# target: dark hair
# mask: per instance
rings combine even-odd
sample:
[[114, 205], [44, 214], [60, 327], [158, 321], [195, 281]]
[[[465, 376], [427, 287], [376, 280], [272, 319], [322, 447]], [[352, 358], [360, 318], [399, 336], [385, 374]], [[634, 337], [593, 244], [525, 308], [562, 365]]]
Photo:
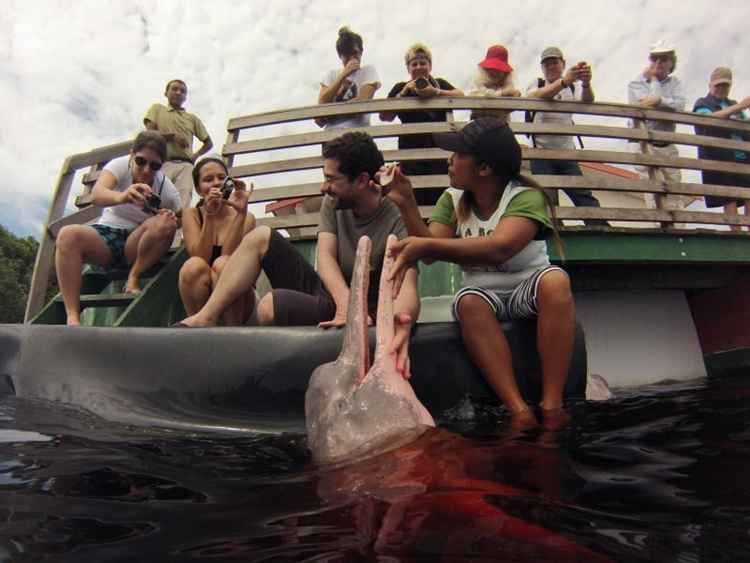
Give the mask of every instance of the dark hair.
[[210, 163], [216, 163], [221, 165], [227, 175], [230, 173], [225, 162], [220, 158], [216, 156], [209, 156], [202, 159], [196, 163], [192, 171], [192, 175], [194, 186], [196, 189], [199, 183], [200, 177], [200, 172], [204, 166]]
[[[541, 193], [544, 198], [546, 207], [551, 220], [553, 241], [558, 254], [562, 260], [566, 260], [562, 241], [557, 228], [557, 219], [554, 205], [549, 195], [537, 181], [528, 176], [518, 172], [510, 177], [523, 186], [527, 186]], [[474, 204], [474, 196], [472, 192], [467, 191], [463, 191], [456, 212], [457, 221], [460, 223], [469, 218], [471, 208]], [[477, 167], [486, 164], [476, 159], [476, 163]], [[497, 193], [498, 203], [502, 194], [502, 189]]]
[[336, 159], [339, 163], [339, 170], [352, 181], [363, 172], [368, 173], [371, 179], [384, 163], [382, 154], [372, 138], [365, 132], [350, 132], [342, 135], [324, 144], [322, 148], [322, 154], [325, 159]]
[[158, 131], [152, 130], [147, 130], [139, 133], [135, 139], [131, 151], [133, 154], [145, 148], [149, 148], [155, 151], [160, 157], [162, 162], [166, 161], [167, 155], [167, 144], [163, 136]]
[[337, 53], [341, 56], [350, 55], [357, 49], [361, 52], [363, 52], [363, 44], [362, 37], [345, 26], [339, 29], [338, 34], [338, 38], [336, 42], [336, 47]]
[[181, 84], [187, 89], [187, 85], [186, 84], [183, 80], [179, 79], [171, 79], [166, 85], [165, 90], [165, 94], [167, 93], [172, 83], [177, 82]]

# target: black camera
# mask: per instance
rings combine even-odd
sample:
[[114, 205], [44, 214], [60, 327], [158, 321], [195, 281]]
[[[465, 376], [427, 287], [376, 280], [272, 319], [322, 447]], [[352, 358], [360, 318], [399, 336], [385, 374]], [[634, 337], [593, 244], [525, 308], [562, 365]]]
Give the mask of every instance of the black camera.
[[236, 189], [236, 185], [234, 181], [231, 177], [227, 177], [224, 182], [221, 188], [222, 196], [223, 199], [226, 200], [229, 198], [233, 190]]
[[426, 78], [422, 77], [420, 77], [416, 79], [415, 84], [416, 88], [421, 90], [429, 86], [429, 82]]
[[160, 196], [154, 193], [151, 193], [145, 196], [145, 200], [143, 208], [145, 212], [153, 214], [158, 214], [161, 204], [161, 200]]

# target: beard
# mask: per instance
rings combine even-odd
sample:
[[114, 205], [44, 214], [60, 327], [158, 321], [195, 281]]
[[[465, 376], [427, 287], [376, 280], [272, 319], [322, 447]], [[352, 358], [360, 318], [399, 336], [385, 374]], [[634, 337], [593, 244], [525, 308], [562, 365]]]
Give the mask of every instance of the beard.
[[354, 208], [354, 201], [348, 198], [344, 199], [333, 197], [330, 199], [332, 200], [333, 208], [337, 210], [346, 210]]

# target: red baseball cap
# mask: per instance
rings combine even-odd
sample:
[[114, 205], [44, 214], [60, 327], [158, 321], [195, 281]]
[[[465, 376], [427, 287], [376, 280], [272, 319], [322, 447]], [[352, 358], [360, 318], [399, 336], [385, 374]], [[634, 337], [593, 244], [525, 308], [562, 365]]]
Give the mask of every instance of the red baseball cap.
[[485, 69], [492, 69], [504, 72], [512, 72], [513, 68], [508, 63], [508, 51], [503, 45], [492, 45], [487, 51], [485, 59], [479, 63], [479, 66]]

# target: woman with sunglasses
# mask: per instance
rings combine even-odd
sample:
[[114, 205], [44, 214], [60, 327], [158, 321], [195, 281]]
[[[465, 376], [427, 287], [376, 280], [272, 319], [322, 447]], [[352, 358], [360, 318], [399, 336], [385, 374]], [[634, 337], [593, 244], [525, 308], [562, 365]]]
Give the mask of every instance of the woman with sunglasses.
[[166, 141], [157, 131], [143, 131], [136, 137], [130, 155], [110, 161], [101, 172], [92, 191], [93, 204], [105, 208], [95, 225], [69, 225], [62, 228], [57, 236], [55, 262], [58, 282], [64, 302], [68, 325], [80, 325], [81, 266], [84, 262], [114, 268], [129, 268], [125, 292], [134, 293], [139, 291], [139, 279], [143, 272], [155, 264], [168, 250], [177, 228], [177, 212], [181, 206], [178, 191], [161, 170], [166, 154]]
[[[248, 210], [248, 199], [253, 190], [247, 191], [244, 182], [237, 179], [230, 179], [226, 165], [220, 158], [208, 157], [198, 162], [192, 171], [195, 188], [201, 198], [197, 206], [186, 210], [183, 216], [183, 237], [190, 257], [181, 268], [179, 276], [179, 290], [186, 313], [190, 316], [195, 314], [204, 306], [217, 282], [226, 263], [245, 235], [255, 227], [255, 218]], [[223, 316], [224, 324], [228, 326], [244, 324], [254, 308], [255, 294], [253, 290], [240, 298], [226, 310]], [[228, 190], [229, 179], [234, 188]]]

